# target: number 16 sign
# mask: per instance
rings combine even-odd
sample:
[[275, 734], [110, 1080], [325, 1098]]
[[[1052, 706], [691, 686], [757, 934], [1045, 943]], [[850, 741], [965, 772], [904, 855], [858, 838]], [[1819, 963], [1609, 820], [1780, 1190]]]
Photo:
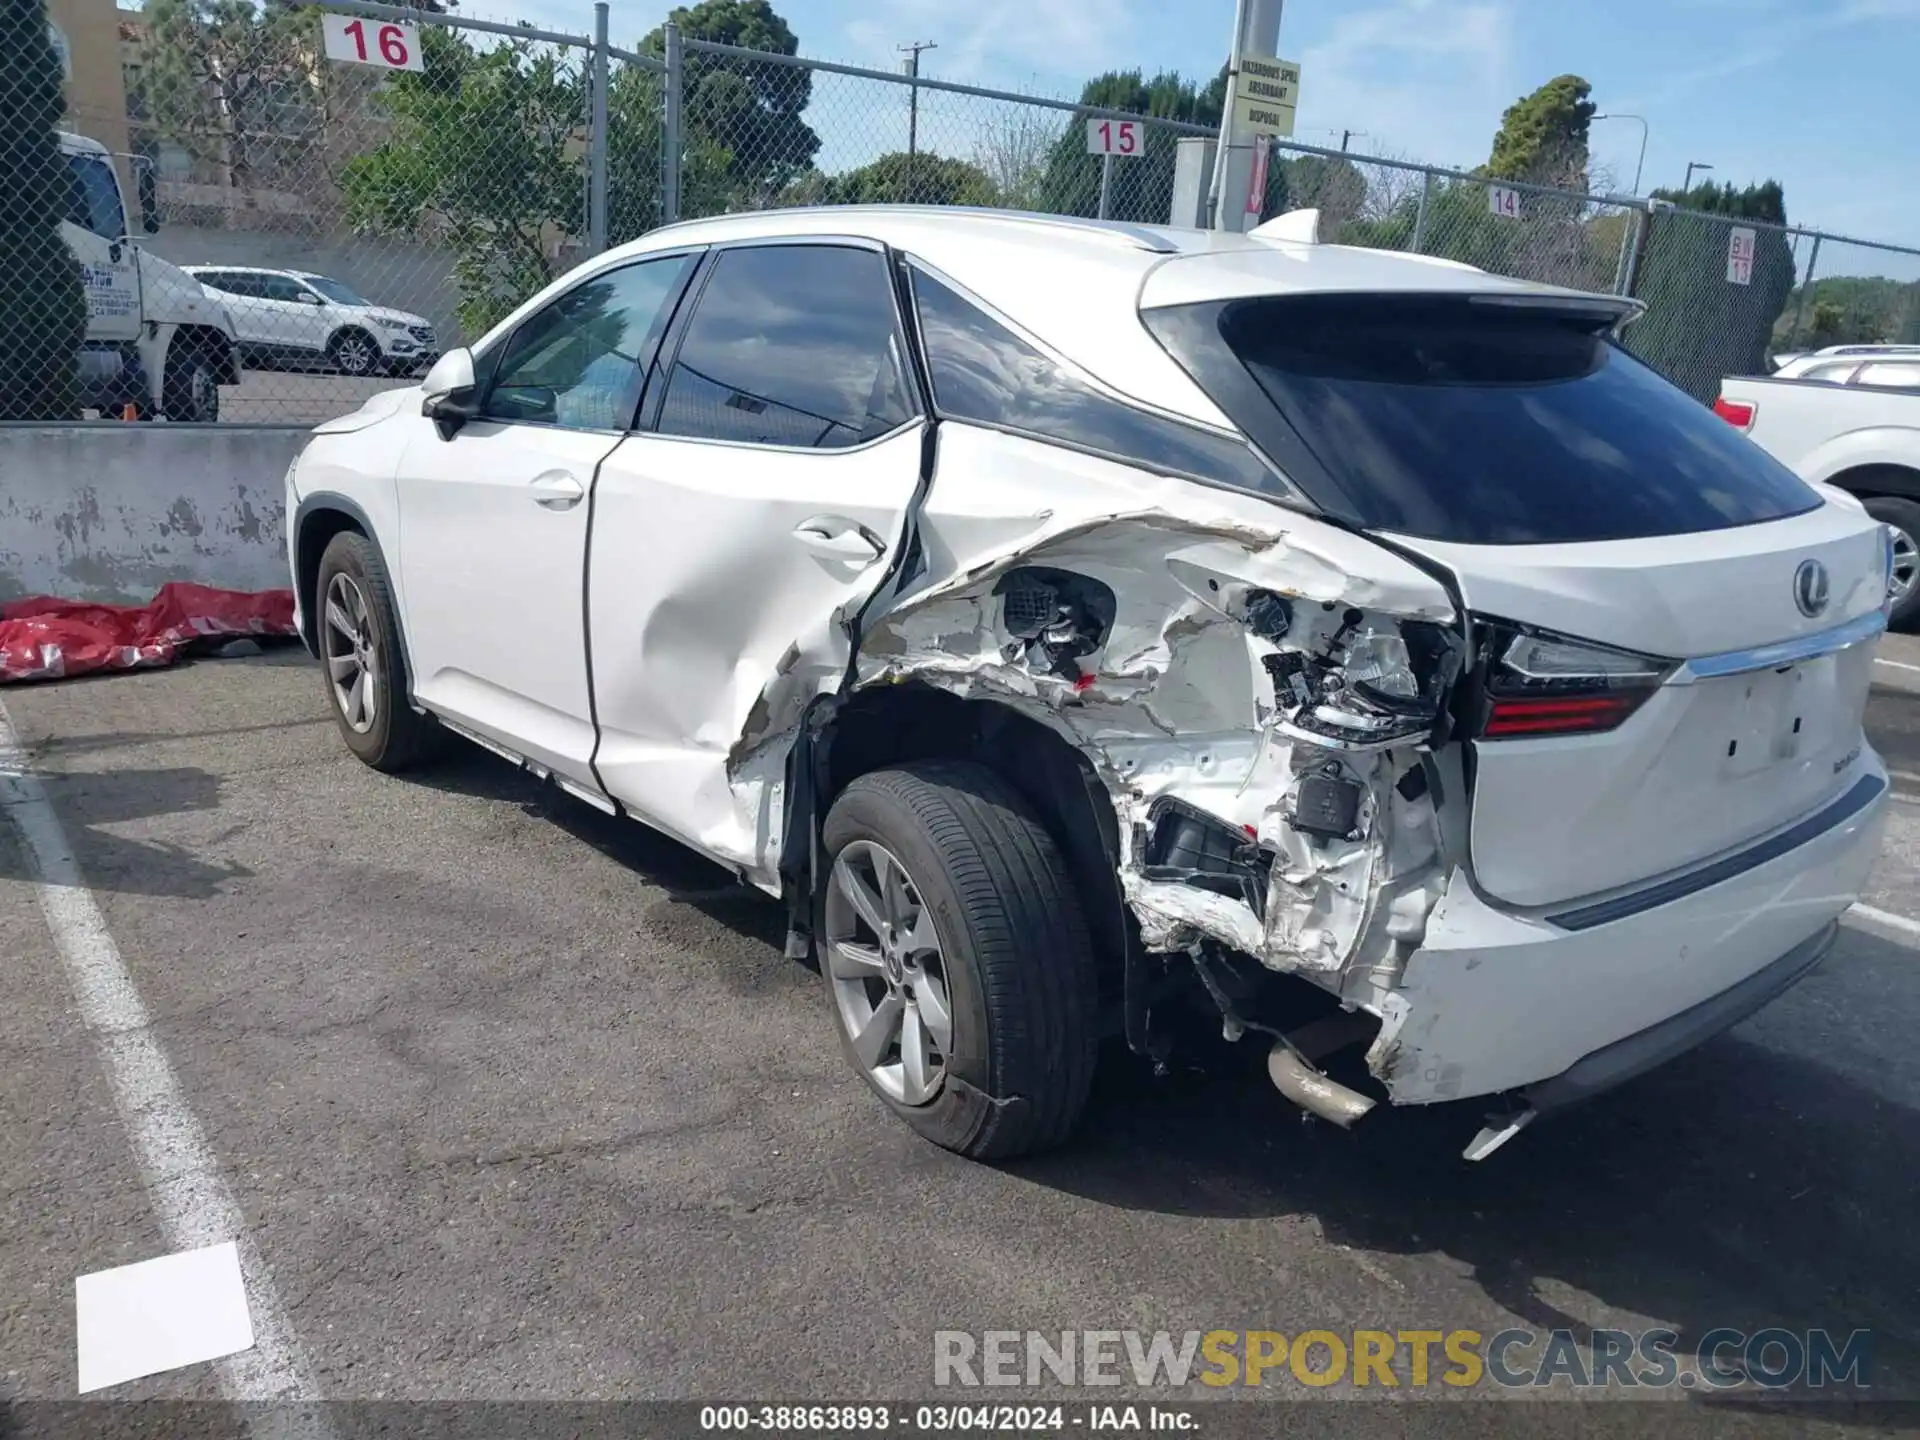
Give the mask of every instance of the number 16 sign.
[[368, 65], [392, 70], [423, 71], [418, 29], [414, 25], [364, 19], [323, 11], [324, 53], [328, 59]]

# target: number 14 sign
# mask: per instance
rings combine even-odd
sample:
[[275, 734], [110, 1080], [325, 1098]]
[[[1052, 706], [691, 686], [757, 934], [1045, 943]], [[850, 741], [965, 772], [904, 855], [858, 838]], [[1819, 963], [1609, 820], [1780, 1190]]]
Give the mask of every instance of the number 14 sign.
[[357, 17], [323, 12], [324, 53], [328, 59], [368, 65], [392, 70], [423, 71], [418, 28], [413, 25], [362, 19]]

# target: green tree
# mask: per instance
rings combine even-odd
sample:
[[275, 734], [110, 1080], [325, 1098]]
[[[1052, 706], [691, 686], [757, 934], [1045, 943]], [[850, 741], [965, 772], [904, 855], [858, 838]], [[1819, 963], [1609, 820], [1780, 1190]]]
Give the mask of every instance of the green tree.
[[904, 151], [884, 155], [868, 165], [823, 179], [815, 204], [867, 204], [900, 203], [963, 206], [994, 206], [1000, 201], [992, 180], [979, 166], [924, 151], [910, 156]]
[[1314, 209], [1320, 212], [1319, 233], [1323, 240], [1346, 244], [1370, 244], [1365, 231], [1355, 229], [1368, 198], [1367, 180], [1354, 164], [1346, 159], [1311, 155], [1300, 155], [1270, 163], [1264, 215], [1269, 216], [1291, 209]]
[[[1742, 188], [1705, 182], [1688, 191], [1656, 190], [1652, 197], [1677, 207], [1652, 214], [1633, 293], [1648, 303], [1648, 313], [1625, 331], [1626, 347], [1696, 398], [1711, 404], [1725, 375], [1764, 374], [1774, 328], [1794, 287], [1795, 263], [1786, 236], [1772, 227], [1786, 224], [1783, 190], [1777, 181]], [[1755, 220], [1756, 251], [1748, 284], [1740, 285], [1727, 279], [1731, 225], [1726, 220]]]
[[1585, 190], [1588, 161], [1588, 132], [1596, 107], [1588, 98], [1592, 88], [1583, 78], [1569, 74], [1557, 77], [1516, 102], [1504, 112], [1484, 173], [1490, 177]]
[[[803, 67], [689, 50], [684, 53], [682, 100], [684, 168], [719, 170], [720, 186], [682, 187], [681, 214], [688, 217], [717, 212], [715, 208], [752, 208], [766, 204], [806, 170], [819, 150], [820, 140], [802, 117], [812, 95], [811, 71]], [[675, 8], [669, 17], [685, 38], [792, 56], [799, 50], [796, 34], [766, 0], [701, 0], [692, 7]], [[664, 28], [656, 28], [640, 42], [643, 54], [664, 56]], [[646, 85], [634, 83], [636, 99]]]
[[1862, 343], [1914, 343], [1920, 319], [1920, 282], [1904, 282], [1881, 276], [1837, 275], [1814, 280], [1811, 284], [1794, 289], [1770, 342], [1775, 349], [1789, 347], [1808, 337], [1793, 334], [1796, 319], [1804, 327], [1823, 305], [1831, 321], [1824, 329], [1815, 324], [1817, 344]]
[[0, 420], [63, 420], [77, 418], [77, 358], [87, 327], [87, 305], [79, 267], [60, 231], [73, 191], [55, 128], [64, 110], [62, 73], [50, 39], [45, 0], [0, 0], [0, 175], [5, 181], [6, 204], [0, 206]]
[[316, 59], [315, 13], [275, 0], [259, 7], [251, 0], [149, 0], [143, 12], [146, 25], [138, 94], [133, 97], [154, 129], [198, 159], [219, 168], [223, 181], [243, 190], [278, 179], [298, 185], [305, 175], [275, 175], [276, 137], [307, 129], [306, 113], [326, 72]]
[[[1219, 124], [1225, 89], [1225, 69], [1204, 88], [1174, 72], [1162, 72], [1147, 80], [1140, 71], [1107, 72], [1085, 83], [1079, 104], [1210, 126]], [[1146, 125], [1142, 154], [1113, 160], [1109, 218], [1136, 222], [1166, 223], [1170, 216], [1177, 135], [1163, 127]], [[1040, 208], [1051, 212], [1090, 217], [1098, 214], [1101, 158], [1087, 153], [1084, 116], [1076, 116], [1053, 146], [1040, 194]]]
[[365, 233], [421, 235], [445, 243], [455, 254], [454, 274], [462, 295], [456, 311], [466, 335], [476, 337], [555, 276], [560, 242], [583, 223], [586, 91], [574, 63], [531, 41], [510, 41], [481, 52], [451, 32], [435, 28], [422, 31], [423, 73], [397, 75], [385, 95], [391, 130], [380, 146], [346, 164], [341, 180], [349, 221]]
[[[664, 155], [664, 89], [661, 75], [632, 64], [615, 68], [609, 86], [608, 175], [609, 243], [620, 244], [664, 223], [660, 177]], [[680, 215], [688, 218], [727, 212], [742, 192], [733, 182], [733, 155], [703, 132], [683, 138], [680, 171]]]

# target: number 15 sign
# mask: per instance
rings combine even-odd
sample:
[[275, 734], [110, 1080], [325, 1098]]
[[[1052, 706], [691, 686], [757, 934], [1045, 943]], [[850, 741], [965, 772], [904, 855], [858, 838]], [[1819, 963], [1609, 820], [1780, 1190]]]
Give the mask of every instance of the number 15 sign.
[[1087, 122], [1087, 150], [1092, 154], [1127, 156], [1139, 154], [1145, 146], [1141, 124], [1137, 121], [1090, 118]]
[[322, 12], [324, 53], [328, 59], [369, 65], [392, 70], [423, 71], [418, 29], [414, 25], [362, 19], [357, 17]]

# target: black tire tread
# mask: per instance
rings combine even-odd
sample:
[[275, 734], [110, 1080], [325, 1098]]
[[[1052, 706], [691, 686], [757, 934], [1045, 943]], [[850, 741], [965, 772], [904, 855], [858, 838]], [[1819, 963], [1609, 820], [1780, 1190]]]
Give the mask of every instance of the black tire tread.
[[1097, 1057], [1097, 982], [1090, 934], [1060, 850], [1020, 794], [998, 774], [977, 762], [930, 758], [871, 773], [852, 782], [843, 796], [871, 793], [910, 815], [943, 859], [946, 876], [965, 913], [969, 948], [988, 1013], [988, 1049], [993, 1098], [1026, 1103], [988, 1105], [977, 1131], [958, 1148], [973, 1159], [1001, 1159], [1056, 1146], [1068, 1137], [1085, 1108]]
[[[361, 581], [380, 632], [381, 679], [387, 696], [385, 743], [372, 755], [348, 742], [362, 761], [378, 771], [394, 773], [417, 767], [436, 756], [444, 747], [446, 733], [431, 716], [415, 711], [410, 702], [410, 686], [392, 590], [380, 553], [372, 541], [358, 530], [343, 530], [330, 540], [320, 559], [312, 600], [316, 635], [321, 633], [326, 618], [320, 613], [330, 575], [350, 565]], [[330, 711], [338, 716], [324, 662], [320, 669]]]
[[170, 421], [209, 423], [218, 419], [217, 393], [214, 416], [187, 415], [191, 405], [190, 377], [195, 364], [202, 364], [212, 373], [215, 369], [210, 358], [204, 355], [201, 344], [196, 338], [170, 345], [163, 364], [161, 413]]

